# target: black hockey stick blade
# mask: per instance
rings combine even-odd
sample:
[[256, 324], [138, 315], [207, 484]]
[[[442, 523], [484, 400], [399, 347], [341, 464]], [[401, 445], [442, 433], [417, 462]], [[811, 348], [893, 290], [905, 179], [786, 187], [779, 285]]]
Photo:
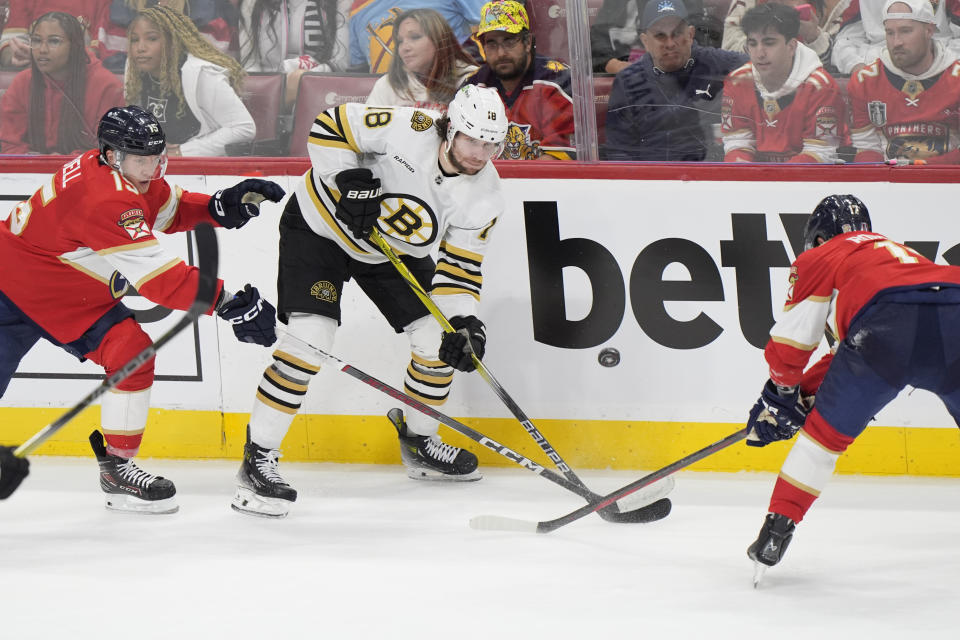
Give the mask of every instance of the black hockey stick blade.
[[177, 323], [100, 384], [91, 392], [56, 420], [42, 429], [14, 450], [14, 455], [22, 458], [27, 456], [107, 392], [132, 374], [155, 355], [160, 348], [189, 326], [213, 304], [217, 288], [218, 254], [218, 245], [216, 235], [211, 225], [202, 222], [194, 229], [194, 233], [198, 252], [198, 287], [194, 302]]
[[[563, 516], [550, 520], [537, 522], [494, 515], [483, 515], [472, 518], [469, 525], [473, 528], [483, 530], [497, 530], [539, 533], [548, 533], [590, 514], [605, 508], [626, 496], [642, 488], [674, 473], [747, 437], [750, 429], [746, 427], [720, 440], [602, 497], [598, 500], [590, 503]], [[664, 499], [649, 506], [654, 507], [660, 503], [668, 500]]]

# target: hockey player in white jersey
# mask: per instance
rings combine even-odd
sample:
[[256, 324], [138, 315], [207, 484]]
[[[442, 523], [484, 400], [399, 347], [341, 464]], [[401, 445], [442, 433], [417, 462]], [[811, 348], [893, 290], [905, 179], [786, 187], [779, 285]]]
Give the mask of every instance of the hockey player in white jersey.
[[[424, 403], [441, 406], [447, 399], [454, 369], [470, 372], [474, 367], [465, 347], [468, 335], [476, 355], [482, 357], [487, 336], [476, 312], [482, 283], [481, 264], [492, 230], [504, 207], [499, 176], [490, 160], [500, 154], [508, 126], [504, 107], [495, 90], [467, 85], [456, 94], [446, 115], [410, 107], [381, 107], [351, 103], [332, 108], [318, 116], [309, 132], [308, 147], [312, 166], [287, 204], [280, 223], [278, 294], [278, 317], [288, 325], [260, 382], [250, 420], [233, 509], [269, 517], [284, 517], [298, 494], [278, 473], [279, 448], [322, 360], [310, 345], [329, 352], [340, 320], [340, 302], [344, 283], [352, 277], [397, 332], [408, 335], [412, 355], [404, 374], [404, 391]], [[411, 478], [465, 481], [481, 479], [475, 454], [441, 442], [436, 422], [418, 413], [392, 409], [387, 415], [398, 431], [402, 459]], [[444, 334], [434, 318], [368, 236], [375, 226], [436, 302], [458, 333]]]

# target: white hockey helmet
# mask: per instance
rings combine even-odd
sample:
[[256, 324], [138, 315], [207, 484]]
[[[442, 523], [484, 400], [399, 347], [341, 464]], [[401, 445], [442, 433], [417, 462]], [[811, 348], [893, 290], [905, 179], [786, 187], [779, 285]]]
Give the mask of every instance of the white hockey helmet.
[[502, 146], [507, 133], [508, 123], [503, 103], [496, 89], [467, 84], [458, 91], [448, 107], [449, 124], [446, 135], [448, 144], [452, 144], [454, 137], [458, 131], [472, 138]]

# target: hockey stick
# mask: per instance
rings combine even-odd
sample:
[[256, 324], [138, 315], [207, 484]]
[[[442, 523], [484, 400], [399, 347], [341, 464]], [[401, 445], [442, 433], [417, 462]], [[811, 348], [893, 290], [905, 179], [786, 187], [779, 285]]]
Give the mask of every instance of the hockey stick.
[[[311, 349], [326, 362], [336, 367], [342, 372], [432, 418], [524, 468], [529, 470], [580, 496], [592, 503], [603, 498], [588, 489], [580, 483], [576, 483], [540, 465], [519, 453], [447, 415], [387, 384], [313, 345], [289, 333], [286, 336], [291, 337]], [[660, 499], [646, 507], [621, 514], [631, 516], [632, 520], [620, 519], [619, 522], [652, 522], [666, 517], [670, 513], [671, 503], [666, 499]]]
[[553, 520], [536, 522], [494, 515], [481, 515], [470, 519], [470, 526], [475, 529], [486, 530], [520, 531], [535, 533], [548, 533], [579, 519], [593, 512], [598, 511], [634, 492], [660, 479], [668, 476], [710, 455], [742, 440], [748, 435], [750, 428], [746, 427], [706, 447], [610, 493], [598, 500]]
[[199, 273], [197, 294], [193, 303], [180, 320], [156, 340], [126, 363], [59, 418], [42, 429], [14, 450], [14, 455], [22, 458], [28, 455], [87, 408], [100, 397], [132, 374], [156, 354], [156, 352], [210, 308], [216, 295], [218, 262], [218, 247], [216, 235], [211, 225], [203, 223], [196, 226], [194, 230], [198, 252], [198, 265]]
[[[471, 351], [471, 358], [476, 369], [530, 436], [554, 463], [567, 480], [589, 491], [586, 486], [552, 446], [543, 434], [538, 430], [478, 357]], [[369, 237], [390, 261], [447, 334], [456, 331], [441, 311], [413, 275], [375, 227]], [[599, 515], [606, 520], [614, 522], [645, 522], [650, 521], [646, 514], [637, 513], [648, 507], [654, 508], [658, 503], [636, 506], [620, 503], [599, 511]]]

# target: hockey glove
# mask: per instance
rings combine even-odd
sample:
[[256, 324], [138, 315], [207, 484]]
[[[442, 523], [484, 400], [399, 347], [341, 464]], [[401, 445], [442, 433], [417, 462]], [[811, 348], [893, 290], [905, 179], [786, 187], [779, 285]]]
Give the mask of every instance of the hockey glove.
[[748, 419], [747, 425], [751, 430], [747, 438], [747, 445], [761, 447], [774, 441], [790, 439], [804, 425], [808, 411], [801, 400], [798, 386], [783, 396], [772, 381], [768, 380], [763, 389], [761, 396], [751, 410]]
[[440, 360], [460, 371], [469, 372], [476, 368], [470, 355], [472, 351], [481, 360], [485, 351], [485, 326], [476, 316], [455, 316], [448, 320], [456, 331], [451, 333], [444, 333], [439, 351]]
[[25, 458], [20, 458], [13, 455], [14, 448], [10, 447], [0, 447], [0, 499], [6, 499], [16, 490], [22, 481], [29, 473], [29, 461]]
[[271, 346], [277, 339], [275, 328], [276, 324], [276, 310], [270, 303], [262, 298], [256, 288], [247, 283], [243, 290], [238, 292], [233, 298], [224, 301], [217, 306], [217, 314], [223, 319], [231, 323], [235, 335], [239, 341], [253, 343], [264, 346]]
[[223, 227], [232, 229], [244, 226], [250, 219], [259, 216], [259, 204], [265, 200], [278, 202], [284, 197], [285, 192], [281, 186], [274, 182], [260, 179], [246, 179], [234, 186], [217, 192], [211, 198], [208, 203], [208, 209], [212, 218]]
[[345, 224], [357, 239], [367, 238], [380, 215], [380, 202], [382, 194], [380, 178], [374, 178], [372, 172], [365, 168], [357, 168], [343, 171], [336, 175], [335, 181], [340, 192], [340, 198], [336, 205], [335, 216]]

